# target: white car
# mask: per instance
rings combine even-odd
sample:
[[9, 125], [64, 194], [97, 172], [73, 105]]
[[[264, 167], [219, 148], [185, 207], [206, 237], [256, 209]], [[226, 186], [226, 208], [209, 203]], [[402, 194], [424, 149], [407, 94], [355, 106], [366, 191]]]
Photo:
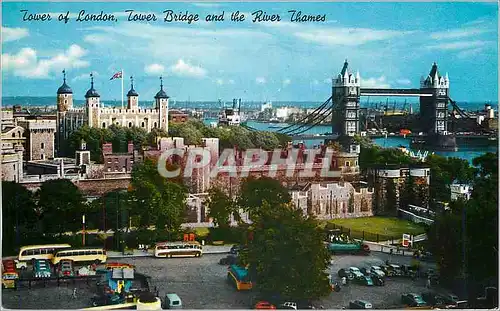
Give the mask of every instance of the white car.
[[360, 270], [356, 267], [349, 267], [348, 272], [347, 270], [347, 275], [350, 280], [351, 280], [359, 276], [361, 276], [363, 275]]
[[370, 273], [373, 274], [374, 274], [380, 277], [385, 277], [385, 274], [381, 268], [382, 267], [376, 266], [372, 266], [370, 269]]
[[26, 270], [27, 268], [27, 262], [23, 262], [16, 259], [17, 260], [13, 260], [15, 261], [16, 269]]
[[287, 309], [292, 309], [297, 310], [298, 308], [297, 309], [297, 304], [294, 302], [284, 302], [281, 306]]

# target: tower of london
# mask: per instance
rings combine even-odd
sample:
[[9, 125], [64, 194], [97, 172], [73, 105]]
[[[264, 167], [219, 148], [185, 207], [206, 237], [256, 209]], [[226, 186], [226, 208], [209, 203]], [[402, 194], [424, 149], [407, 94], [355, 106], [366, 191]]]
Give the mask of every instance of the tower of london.
[[160, 89], [155, 96], [155, 103], [154, 108], [139, 107], [139, 95], [134, 88], [133, 77], [130, 77], [131, 83], [131, 87], [127, 94], [127, 107], [123, 109], [119, 108], [104, 108], [100, 101], [100, 95], [94, 87], [94, 77], [90, 73], [90, 87], [85, 95], [85, 102], [84, 107], [80, 108], [73, 107], [73, 92], [71, 88], [66, 82], [66, 74], [63, 70], [63, 83], [59, 88], [57, 92], [57, 149], [60, 150], [72, 132], [84, 125], [96, 128], [106, 128], [114, 124], [124, 127], [137, 127], [142, 128], [149, 132], [153, 129], [157, 128], [168, 132], [168, 120], [169, 98], [163, 88], [163, 80], [160, 76]]

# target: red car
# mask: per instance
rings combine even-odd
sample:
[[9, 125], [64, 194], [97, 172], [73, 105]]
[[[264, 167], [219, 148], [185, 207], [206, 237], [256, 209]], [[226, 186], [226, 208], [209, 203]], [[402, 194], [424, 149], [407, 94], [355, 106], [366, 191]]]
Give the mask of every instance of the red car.
[[255, 308], [257, 310], [274, 310], [277, 308], [274, 305], [266, 301], [260, 301], [256, 303]]

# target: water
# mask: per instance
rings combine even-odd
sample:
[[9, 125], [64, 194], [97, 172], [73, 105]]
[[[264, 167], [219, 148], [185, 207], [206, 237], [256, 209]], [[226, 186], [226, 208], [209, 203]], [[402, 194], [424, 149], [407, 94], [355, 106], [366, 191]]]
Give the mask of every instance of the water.
[[[471, 164], [473, 159], [488, 152], [498, 152], [498, 146], [474, 147], [460, 145], [457, 151], [436, 151], [433, 153], [446, 157], [454, 157], [468, 160]], [[389, 137], [385, 138], [374, 138], [373, 141], [376, 145], [386, 148], [396, 148], [400, 146], [404, 146], [410, 150], [416, 153], [419, 149], [411, 149], [410, 146], [411, 138], [395, 137]], [[265, 131], [277, 131], [282, 127], [288, 126], [288, 124], [282, 123], [277, 124], [252, 121], [248, 121], [247, 125], [255, 129]], [[304, 134], [314, 135], [315, 134], [322, 134], [331, 132], [331, 126], [327, 125], [314, 126], [309, 130], [304, 132]], [[308, 139], [303, 141], [307, 147], [311, 148], [322, 143], [325, 140], [320, 138], [318, 139]], [[212, 122], [217, 122], [217, 119], [204, 119], [205, 124], [209, 124]], [[432, 150], [428, 150], [431, 154]], [[420, 150], [423, 152], [427, 150]]]

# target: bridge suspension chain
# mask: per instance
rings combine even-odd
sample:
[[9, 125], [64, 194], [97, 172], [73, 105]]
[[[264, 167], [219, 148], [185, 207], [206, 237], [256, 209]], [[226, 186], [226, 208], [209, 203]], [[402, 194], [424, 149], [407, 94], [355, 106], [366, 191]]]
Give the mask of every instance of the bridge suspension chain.
[[310, 124], [310, 126], [302, 130], [297, 132], [293, 132], [293, 136], [301, 134], [309, 130], [315, 126], [318, 125], [331, 115], [332, 115], [333, 111], [333, 109], [330, 110], [330, 111], [319, 120], [318, 119], [316, 123]]
[[[458, 104], [449, 97], [447, 97], [447, 98], [453, 107], [459, 114], [462, 117], [466, 119], [472, 119], [467, 113], [458, 106]], [[490, 133], [493, 131], [480, 123], [475, 119], [473, 119], [475, 123], [477, 125], [482, 129], [487, 132]], [[452, 115], [454, 119], [457, 119], [453, 114]]]
[[308, 114], [304, 117], [295, 123], [280, 129], [278, 132], [281, 132], [288, 135], [290, 133], [298, 129], [308, 125], [309, 123], [307, 122], [301, 125], [294, 129], [290, 129], [298, 125], [298, 123], [304, 122], [305, 120], [310, 119], [312, 115], [313, 116], [313, 120], [321, 116], [320, 112], [322, 113], [321, 111], [328, 107], [328, 104], [332, 98], [331, 95], [326, 101], [312, 112], [312, 113]]

